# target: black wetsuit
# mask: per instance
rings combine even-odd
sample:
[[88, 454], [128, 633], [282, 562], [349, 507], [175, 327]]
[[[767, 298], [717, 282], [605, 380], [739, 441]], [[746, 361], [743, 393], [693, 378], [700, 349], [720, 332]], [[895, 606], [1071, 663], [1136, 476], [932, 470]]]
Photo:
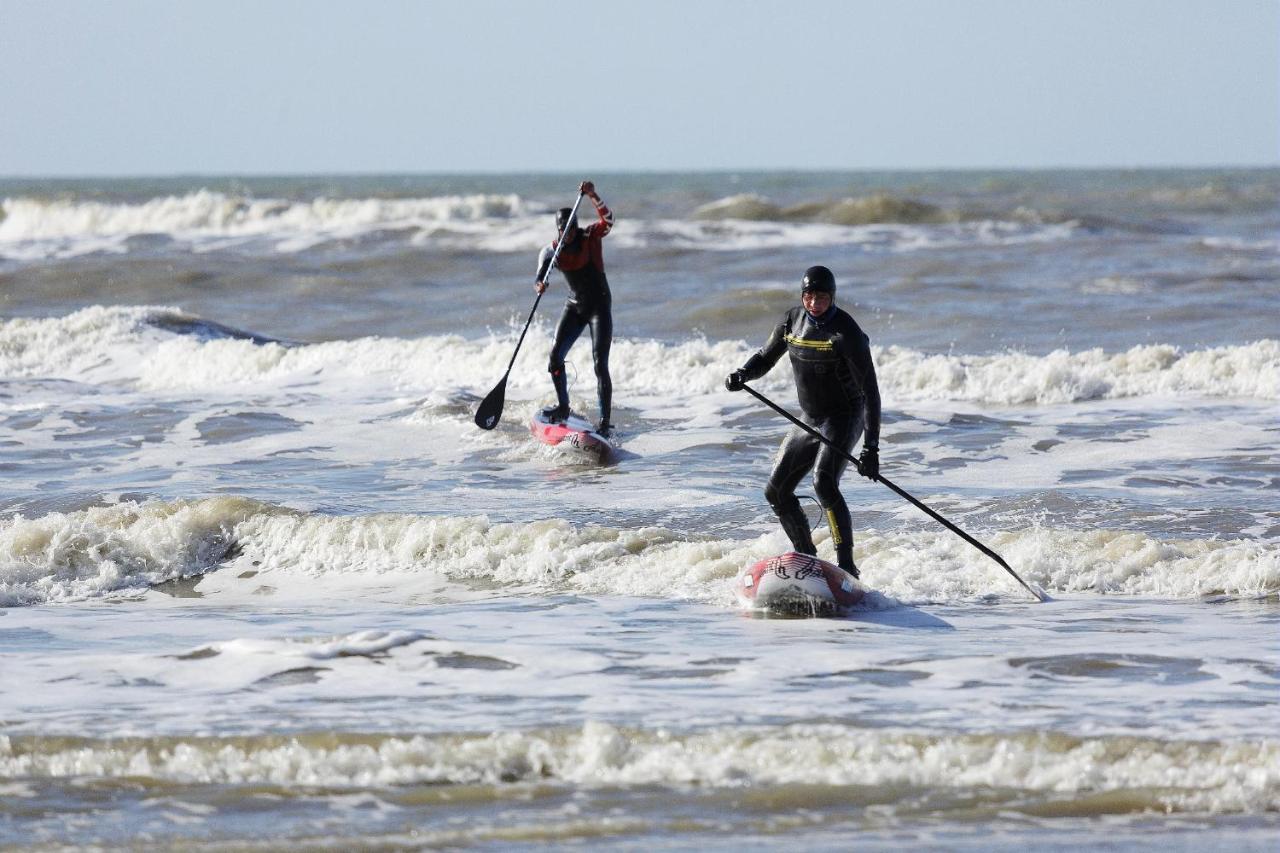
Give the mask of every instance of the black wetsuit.
[[[865, 431], [864, 446], [879, 448], [881, 403], [867, 336], [849, 314], [833, 305], [820, 319], [812, 318], [802, 306], [791, 309], [764, 345], [741, 369], [746, 380], [758, 379], [768, 372], [786, 351], [790, 356], [803, 420], [847, 453]], [[797, 486], [810, 469], [814, 470], [813, 483], [818, 500], [825, 512], [840, 563], [852, 565], [852, 535], [849, 511], [839, 489], [839, 481], [848, 459], [798, 427], [793, 427], [780, 447], [765, 494], [797, 552], [815, 553], [807, 520], [794, 493]]]
[[[565, 360], [571, 347], [584, 329], [591, 328], [594, 366], [597, 383], [601, 423], [606, 425], [610, 422], [612, 389], [608, 363], [612, 337], [611, 295], [603, 262], [602, 241], [614, 224], [613, 214], [602, 200], [594, 200], [599, 219], [584, 229], [580, 229], [576, 238], [564, 246], [555, 264], [564, 275], [570, 290], [570, 295], [557, 326], [548, 366], [557, 395], [557, 401], [562, 410], [568, 411], [569, 399], [565, 374]], [[555, 244], [543, 248], [539, 257], [537, 281], [544, 281], [549, 271], [548, 267]]]

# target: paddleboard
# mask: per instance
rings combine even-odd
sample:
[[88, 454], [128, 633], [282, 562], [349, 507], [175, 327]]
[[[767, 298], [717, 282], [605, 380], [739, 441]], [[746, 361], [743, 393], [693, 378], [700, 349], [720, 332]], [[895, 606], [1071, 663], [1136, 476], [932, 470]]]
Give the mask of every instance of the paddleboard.
[[806, 554], [789, 552], [761, 560], [744, 569], [736, 579], [736, 590], [739, 600], [744, 606], [773, 613], [792, 615], [822, 615], [855, 605], [863, 599], [868, 589], [856, 578], [833, 564]]
[[546, 419], [540, 410], [536, 410], [531, 418], [530, 425], [531, 434], [542, 443], [552, 446], [570, 447], [605, 460], [614, 449], [613, 444], [605, 437], [594, 431], [593, 426], [580, 416], [571, 413], [564, 422], [554, 423]]

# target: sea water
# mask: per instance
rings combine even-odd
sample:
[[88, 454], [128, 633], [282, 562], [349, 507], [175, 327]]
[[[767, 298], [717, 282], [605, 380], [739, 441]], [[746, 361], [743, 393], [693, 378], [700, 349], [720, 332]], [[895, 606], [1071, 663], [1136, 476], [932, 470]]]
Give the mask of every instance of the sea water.
[[[392, 176], [0, 181], [0, 846], [397, 849], [422, 847], [1128, 849], [1269, 849], [1280, 823], [1280, 171]], [[724, 382], [795, 302], [803, 268], [821, 262], [836, 272], [840, 303], [870, 335], [884, 404], [882, 472], [989, 546], [1052, 600], [1039, 604], [994, 562], [884, 488], [849, 472], [844, 478], [868, 600], [837, 619], [769, 619], [740, 610], [732, 586], [740, 568], [788, 547], [761, 494], [785, 422]], [[546, 360], [566, 288], [556, 274], [511, 371], [502, 423], [490, 433], [473, 426], [474, 408], [502, 376], [530, 310], [535, 258], [581, 178], [593, 178], [619, 220], [604, 245], [617, 329], [611, 364], [620, 451], [608, 466], [533, 442], [527, 418], [552, 398]], [[590, 341], [585, 335], [569, 358], [573, 408], [596, 417]], [[781, 363], [756, 388], [794, 409], [790, 370]], [[814, 530], [821, 557], [834, 557], [825, 525]]]

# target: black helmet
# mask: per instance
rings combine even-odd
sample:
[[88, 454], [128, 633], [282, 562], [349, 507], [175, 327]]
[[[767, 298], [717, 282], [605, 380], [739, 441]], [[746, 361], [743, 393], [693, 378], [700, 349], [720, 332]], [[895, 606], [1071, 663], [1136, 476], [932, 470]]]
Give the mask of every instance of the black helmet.
[[571, 216], [573, 216], [573, 209], [566, 207], [558, 210], [556, 217], [556, 224], [559, 231], [564, 232], [570, 221]]
[[834, 295], [836, 291], [836, 282], [833, 274], [826, 266], [810, 266], [805, 272], [802, 282], [802, 293], [813, 292], [820, 292]]

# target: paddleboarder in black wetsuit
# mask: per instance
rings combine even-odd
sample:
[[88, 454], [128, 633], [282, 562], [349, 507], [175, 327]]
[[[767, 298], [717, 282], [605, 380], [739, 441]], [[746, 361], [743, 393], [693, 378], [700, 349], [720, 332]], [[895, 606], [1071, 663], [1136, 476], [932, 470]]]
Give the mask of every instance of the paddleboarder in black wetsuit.
[[[836, 286], [833, 274], [827, 267], [814, 266], [806, 270], [802, 283], [802, 305], [790, 310], [762, 348], [725, 379], [729, 391], [741, 390], [744, 382], [763, 377], [787, 351], [790, 356], [803, 420], [834, 444], [849, 453], [861, 435], [864, 445], [859, 461], [863, 475], [875, 480], [879, 471], [878, 449], [881, 403], [868, 337], [850, 315], [834, 305]], [[839, 566], [857, 577], [859, 573], [853, 561], [851, 521], [847, 505], [837, 486], [848, 460], [800, 428], [794, 426], [781, 445], [765, 494], [797, 553], [816, 554], [809, 525], [794, 492], [800, 481], [812, 468], [815, 492], [828, 520]]]
[[[564, 421], [569, 415], [569, 399], [565, 374], [565, 360], [571, 347], [584, 329], [589, 327], [592, 335], [594, 368], [597, 380], [600, 420], [596, 431], [607, 437], [613, 429], [610, 422], [612, 389], [608, 366], [612, 335], [611, 296], [603, 262], [602, 241], [614, 225], [613, 213], [596, 192], [593, 182], [583, 180], [579, 189], [595, 206], [599, 220], [583, 229], [579, 228], [570, 208], [563, 208], [557, 212], [557, 239], [565, 242], [555, 263], [564, 275], [570, 289], [570, 294], [557, 327], [548, 366], [557, 396], [557, 405], [544, 409], [543, 414], [551, 421]], [[535, 286], [539, 295], [546, 290], [550, 261], [556, 247], [554, 242], [542, 249], [539, 258]]]

